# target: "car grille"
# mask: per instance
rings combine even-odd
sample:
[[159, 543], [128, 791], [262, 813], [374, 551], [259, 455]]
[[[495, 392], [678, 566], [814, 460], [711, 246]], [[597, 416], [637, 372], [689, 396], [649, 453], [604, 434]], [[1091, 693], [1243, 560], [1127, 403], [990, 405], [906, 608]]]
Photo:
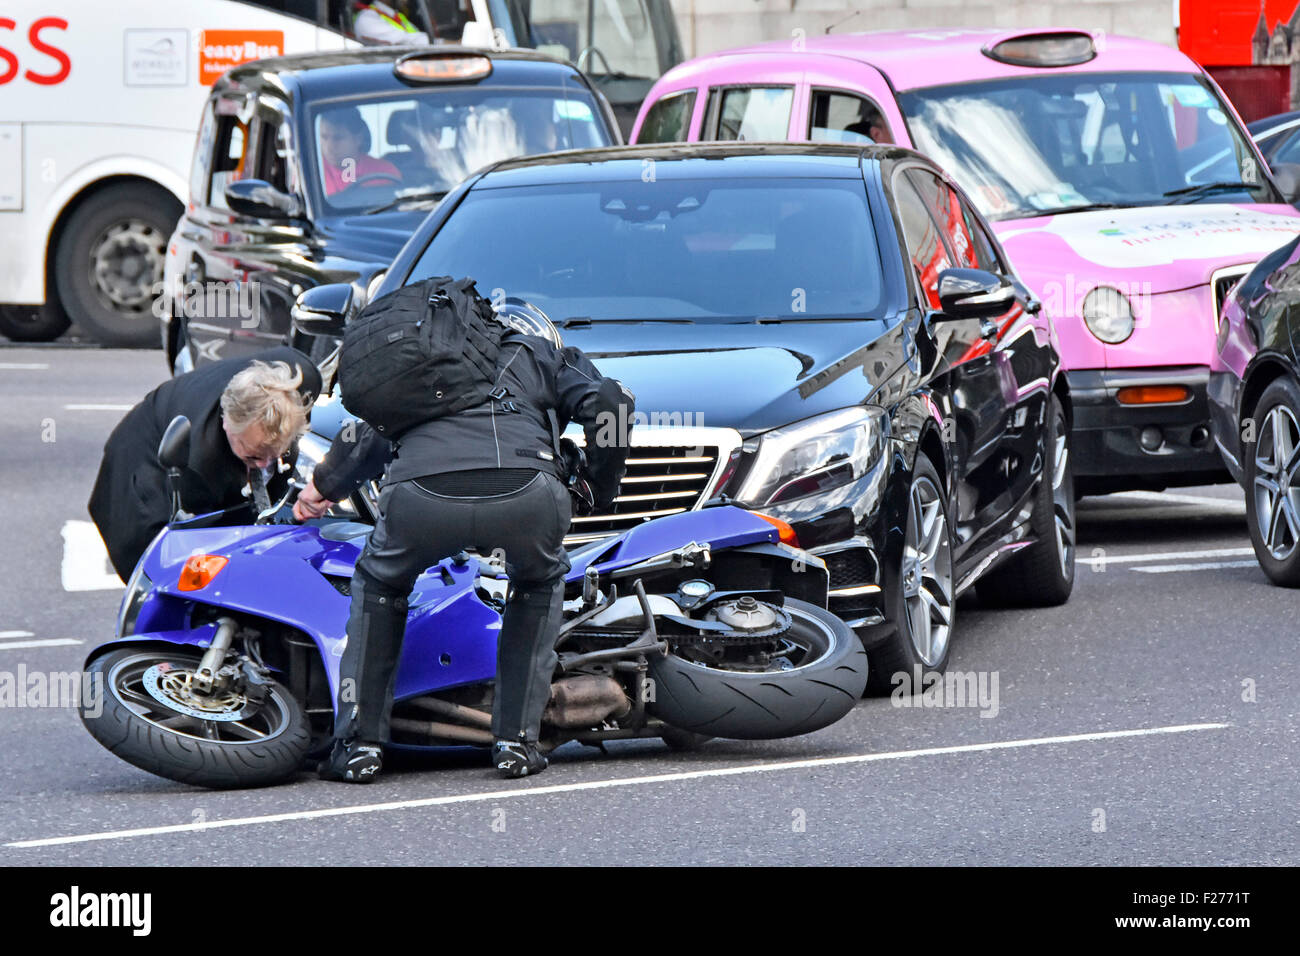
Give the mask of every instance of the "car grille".
[[1228, 267], [1215, 271], [1211, 278], [1212, 303], [1214, 326], [1217, 331], [1219, 324], [1223, 305], [1231, 291], [1238, 281], [1253, 269], [1253, 263]]
[[[575, 517], [565, 544], [570, 547], [625, 531], [641, 522], [698, 508], [712, 488], [732, 453], [740, 444], [739, 434], [732, 430], [716, 428], [633, 428], [626, 472], [613, 505], [591, 516]], [[581, 433], [571, 432], [568, 436], [581, 443]]]

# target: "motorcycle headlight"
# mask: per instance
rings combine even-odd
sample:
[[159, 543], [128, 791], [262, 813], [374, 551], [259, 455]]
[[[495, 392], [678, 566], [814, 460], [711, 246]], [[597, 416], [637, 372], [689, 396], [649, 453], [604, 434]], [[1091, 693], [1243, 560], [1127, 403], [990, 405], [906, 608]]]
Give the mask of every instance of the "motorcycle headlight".
[[1117, 289], [1105, 286], [1097, 286], [1086, 295], [1082, 303], [1082, 316], [1091, 333], [1101, 341], [1108, 344], [1120, 344], [1131, 336], [1135, 326], [1133, 309], [1127, 297]]
[[852, 407], [809, 419], [765, 433], [759, 441], [752, 466], [734, 497], [739, 502], [752, 507], [774, 504], [842, 486], [864, 475], [880, 458], [885, 444], [885, 413], [880, 408]]
[[153, 582], [143, 572], [143, 563], [137, 566], [130, 579], [120, 607], [117, 623], [117, 637], [129, 636], [135, 633], [135, 626], [141, 609], [147, 596], [154, 590]]

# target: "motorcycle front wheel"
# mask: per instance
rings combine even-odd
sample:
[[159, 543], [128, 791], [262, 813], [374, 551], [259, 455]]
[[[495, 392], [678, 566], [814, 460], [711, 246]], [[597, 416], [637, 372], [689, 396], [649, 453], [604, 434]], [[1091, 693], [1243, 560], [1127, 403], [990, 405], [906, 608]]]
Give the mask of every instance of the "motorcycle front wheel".
[[195, 691], [191, 679], [202, 657], [180, 649], [127, 648], [103, 654], [87, 667], [89, 693], [79, 706], [83, 723], [94, 738], [116, 756], [150, 773], [188, 784], [215, 789], [260, 787], [285, 781], [298, 770], [308, 750], [311, 735], [302, 709], [286, 688], [272, 681], [260, 703], [234, 690], [206, 696]]
[[701, 663], [674, 652], [650, 659], [649, 670], [653, 700], [647, 702], [647, 711], [670, 726], [706, 736], [740, 739], [775, 739], [808, 733], [825, 727], [845, 716], [863, 694], [867, 679], [867, 656], [858, 637], [840, 618], [814, 605], [788, 598], [783, 605], [791, 620], [789, 629], [782, 637], [781, 650], [762, 666]]

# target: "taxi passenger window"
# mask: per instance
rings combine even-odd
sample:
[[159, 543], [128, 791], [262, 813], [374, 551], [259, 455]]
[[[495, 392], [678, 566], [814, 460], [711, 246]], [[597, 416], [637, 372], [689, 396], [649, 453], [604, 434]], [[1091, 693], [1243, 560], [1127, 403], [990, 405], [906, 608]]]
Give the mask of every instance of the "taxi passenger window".
[[854, 94], [824, 90], [813, 92], [810, 116], [809, 140], [814, 142], [891, 143], [895, 140], [888, 124], [877, 105], [869, 99]]
[[206, 198], [208, 205], [218, 209], [227, 209], [223, 190], [230, 183], [245, 177], [245, 165], [248, 140], [248, 124], [240, 115], [241, 103], [229, 100], [219, 100], [216, 106], [217, 120], [213, 146], [212, 171]]
[[788, 87], [741, 87], [714, 91], [710, 112], [715, 121], [709, 124], [713, 129], [711, 138], [718, 141], [784, 141], [787, 137], [794, 90]]
[[944, 270], [952, 267], [952, 262], [935, 221], [928, 211], [926, 204], [907, 175], [897, 175], [894, 180], [894, 195], [911, 263], [923, 297], [922, 305], [936, 310], [940, 308], [938, 292], [938, 276]]
[[649, 144], [671, 142], [683, 142], [687, 140], [696, 97], [696, 90], [687, 90], [666, 95], [654, 104], [647, 113], [637, 137], [639, 143]]

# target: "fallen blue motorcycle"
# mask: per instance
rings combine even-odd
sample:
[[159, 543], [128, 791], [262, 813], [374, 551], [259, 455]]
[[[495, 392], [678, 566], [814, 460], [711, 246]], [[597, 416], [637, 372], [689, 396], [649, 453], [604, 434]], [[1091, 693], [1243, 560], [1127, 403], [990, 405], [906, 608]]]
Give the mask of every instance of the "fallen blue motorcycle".
[[[663, 517], [569, 551], [564, 622], [557, 643], [558, 661], [542, 726], [543, 750], [572, 741], [593, 745], [616, 739], [658, 737], [676, 749], [692, 748], [714, 737], [768, 740], [816, 731], [845, 716], [866, 688], [867, 658], [854, 631], [825, 609], [829, 576], [821, 560], [780, 540], [779, 522], [726, 505]], [[282, 524], [289, 497], [256, 515], [248, 505], [208, 515], [187, 516], [173, 494], [174, 521], [153, 541], [127, 585], [114, 638], [91, 652], [85, 670], [103, 698], [83, 703], [81, 719], [94, 738], [129, 764], [167, 778], [209, 788], [255, 787], [287, 781], [328, 745], [340, 696], [339, 664], [346, 639], [350, 578], [371, 526], [346, 518]], [[489, 747], [497, 639], [508, 581], [500, 559], [465, 551], [429, 568], [415, 584], [397, 677], [389, 748]], [[163, 440], [158, 460], [176, 476], [187, 457], [189, 424], [179, 419]]]

